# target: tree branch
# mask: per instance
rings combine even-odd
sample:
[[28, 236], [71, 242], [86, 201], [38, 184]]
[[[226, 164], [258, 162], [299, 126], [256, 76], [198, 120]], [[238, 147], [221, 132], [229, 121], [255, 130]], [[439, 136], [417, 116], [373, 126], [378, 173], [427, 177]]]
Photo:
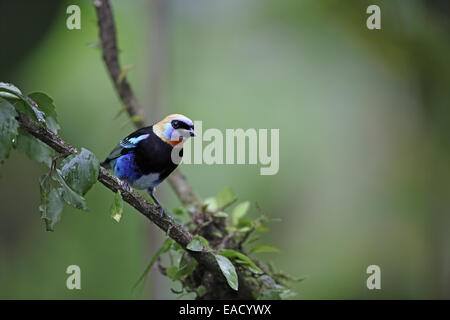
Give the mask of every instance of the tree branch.
[[[133, 122], [138, 128], [146, 125], [142, 119], [144, 114], [142, 108], [138, 105], [137, 100], [125, 76], [120, 80], [121, 69], [118, 57], [116, 31], [112, 9], [108, 0], [93, 0], [94, 5], [98, 16], [99, 33], [103, 59], [107, 68], [112, 81], [120, 98]], [[202, 201], [187, 181], [185, 177], [178, 168], [167, 178], [169, 183], [181, 202], [185, 205], [189, 205], [197, 207], [201, 205]]]
[[[207, 251], [195, 252], [185, 248], [191, 242], [193, 235], [167, 215], [161, 217], [159, 208], [154, 204], [149, 202], [135, 191], [126, 187], [119, 179], [104, 168], [100, 167], [98, 181], [112, 191], [121, 193], [123, 200], [132, 206], [139, 212], [155, 224], [171, 238], [181, 245], [185, 251], [189, 254], [202, 266], [218, 279], [224, 279], [213, 253]], [[39, 140], [43, 142], [59, 153], [66, 155], [77, 153], [77, 149], [49, 130], [43, 127], [25, 114], [18, 112], [17, 119], [21, 129], [29, 133]], [[247, 283], [242, 277], [240, 281], [239, 298], [249, 299], [253, 298], [251, 294], [253, 286], [251, 283]], [[237, 297], [238, 293], [233, 291], [224, 285], [223, 293], [229, 293], [228, 297], [233, 296]]]
[[[139, 212], [155, 224], [171, 238], [181, 245], [185, 249], [194, 236], [183, 228], [183, 227], [168, 216], [161, 217], [159, 208], [154, 204], [148, 201], [132, 189], [130, 190], [116, 177], [105, 169], [100, 167], [98, 181], [114, 192], [120, 191], [123, 200], [135, 208]], [[43, 127], [26, 115], [22, 113], [18, 112], [19, 115], [17, 119], [21, 128], [49, 146], [60, 154], [69, 154], [78, 153], [77, 149], [49, 130]], [[211, 253], [207, 252], [194, 252], [185, 250], [201, 264], [209, 270], [215, 273], [220, 274], [217, 263]]]

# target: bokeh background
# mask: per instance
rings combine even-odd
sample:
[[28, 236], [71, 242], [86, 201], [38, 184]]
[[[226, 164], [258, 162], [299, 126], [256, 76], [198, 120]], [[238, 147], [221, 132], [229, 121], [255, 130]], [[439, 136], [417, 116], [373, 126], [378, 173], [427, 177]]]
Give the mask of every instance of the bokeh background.
[[[228, 184], [242, 200], [257, 201], [269, 216], [281, 218], [260, 241], [280, 249], [281, 253], [260, 253], [258, 259], [274, 262], [285, 272], [308, 279], [294, 286], [300, 299], [415, 299], [450, 298], [450, 80], [449, 1], [423, 0], [355, 1], [183, 0], [124, 1], [114, 0], [112, 4], [115, 13], [122, 66], [134, 65], [128, 76], [150, 123], [169, 113], [180, 112], [203, 122], [203, 128], [280, 128], [280, 171], [274, 176], [259, 176], [259, 166], [241, 165], [186, 165], [181, 168], [201, 197], [211, 196]], [[127, 205], [121, 222], [117, 223], [107, 214], [114, 195], [101, 185], [96, 184], [86, 196], [91, 213], [82, 212], [66, 207], [55, 232], [46, 232], [39, 216], [39, 177], [47, 169], [15, 151], [0, 171], [0, 299], [142, 299], [175, 298], [169, 289], [179, 287], [153, 270], [142, 292], [132, 292], [132, 286], [164, 239], [165, 235]], [[118, 141], [133, 130], [125, 114], [115, 118], [121, 106], [101, 59], [95, 11], [90, 1], [0, 1], [0, 80], [13, 83], [25, 92], [44, 91], [54, 98], [64, 139], [76, 146], [84, 146], [103, 159]], [[371, 31], [366, 28], [366, 9], [371, 3], [381, 6], [382, 29]], [[73, 2], [81, 7], [81, 30], [67, 30], [65, 9]], [[82, 290], [66, 289], [66, 267], [72, 264], [81, 266]], [[366, 289], [366, 267], [372, 264], [380, 265], [382, 275], [381, 290]], [[166, 182], [158, 190], [167, 207], [175, 208], [180, 204]], [[256, 217], [258, 213], [254, 206], [250, 214]]]

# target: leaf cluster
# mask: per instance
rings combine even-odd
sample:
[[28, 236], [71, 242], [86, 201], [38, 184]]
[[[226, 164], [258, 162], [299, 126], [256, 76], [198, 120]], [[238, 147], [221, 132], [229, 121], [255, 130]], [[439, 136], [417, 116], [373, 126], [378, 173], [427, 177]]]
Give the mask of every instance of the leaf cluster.
[[[26, 95], [18, 88], [11, 84], [0, 82], [0, 161], [7, 159], [13, 149], [23, 152], [31, 159], [43, 164], [49, 168], [49, 172], [39, 177], [40, 195], [41, 199], [39, 209], [42, 219], [45, 223], [47, 231], [53, 231], [56, 223], [60, 221], [64, 205], [65, 204], [81, 210], [89, 211], [84, 196], [97, 180], [99, 172], [99, 162], [93, 153], [83, 147], [80, 152], [70, 155], [55, 156], [55, 152], [48, 146], [20, 128], [17, 119], [18, 113], [24, 113], [36, 121], [43, 127], [56, 134], [60, 128], [57, 119], [56, 109], [51, 98], [46, 93], [36, 92]], [[61, 162], [57, 167], [57, 160], [64, 158]]]

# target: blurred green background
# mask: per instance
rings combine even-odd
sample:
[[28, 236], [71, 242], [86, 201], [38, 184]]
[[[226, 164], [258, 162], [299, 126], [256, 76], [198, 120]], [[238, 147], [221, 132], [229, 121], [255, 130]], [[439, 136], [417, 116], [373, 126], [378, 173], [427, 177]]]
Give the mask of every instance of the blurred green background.
[[[113, 1], [122, 67], [134, 65], [128, 76], [141, 104], [146, 107], [146, 118], [151, 123], [170, 113], [182, 113], [203, 122], [203, 128], [280, 128], [280, 171], [274, 176], [259, 176], [259, 166], [241, 165], [185, 165], [181, 168], [202, 197], [212, 196], [226, 185], [230, 185], [241, 200], [257, 201], [269, 216], [282, 218], [260, 242], [278, 247], [282, 252], [259, 254], [261, 261], [274, 261], [283, 271], [308, 278], [294, 287], [300, 299], [409, 299], [450, 298], [450, 89], [449, 1], [405, 1], [193, 0], [117, 1]], [[114, 195], [98, 183], [87, 195], [90, 214], [66, 207], [55, 232], [46, 232], [39, 216], [39, 176], [47, 170], [17, 151], [0, 170], [0, 299], [150, 299], [175, 298], [169, 289], [179, 287], [153, 270], [142, 292], [132, 292], [132, 286], [164, 239], [165, 235], [127, 205], [121, 222], [117, 223], [107, 214]], [[0, 81], [12, 82], [25, 92], [44, 91], [55, 99], [62, 137], [77, 147], [84, 146], [103, 159], [118, 141], [134, 129], [124, 114], [114, 119], [121, 106], [101, 58], [95, 11], [90, 1], [0, 1]], [[81, 6], [81, 30], [67, 30], [66, 25], [66, 7], [73, 2]], [[366, 28], [366, 7], [377, 3], [381, 9], [382, 29], [371, 31]], [[66, 267], [72, 264], [81, 266], [82, 290], [66, 289]], [[381, 267], [381, 290], [367, 290], [365, 269], [373, 263]], [[180, 205], [168, 184], [164, 182], [158, 190], [164, 204], [171, 209]], [[258, 216], [254, 206], [251, 215]]]

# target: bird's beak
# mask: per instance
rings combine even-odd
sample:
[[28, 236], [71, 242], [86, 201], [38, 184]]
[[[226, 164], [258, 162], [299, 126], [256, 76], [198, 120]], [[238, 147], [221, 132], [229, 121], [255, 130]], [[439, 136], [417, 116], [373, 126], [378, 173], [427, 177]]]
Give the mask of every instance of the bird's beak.
[[193, 131], [195, 130], [191, 129], [189, 130], [190, 134], [191, 137], [197, 136], [197, 134]]

